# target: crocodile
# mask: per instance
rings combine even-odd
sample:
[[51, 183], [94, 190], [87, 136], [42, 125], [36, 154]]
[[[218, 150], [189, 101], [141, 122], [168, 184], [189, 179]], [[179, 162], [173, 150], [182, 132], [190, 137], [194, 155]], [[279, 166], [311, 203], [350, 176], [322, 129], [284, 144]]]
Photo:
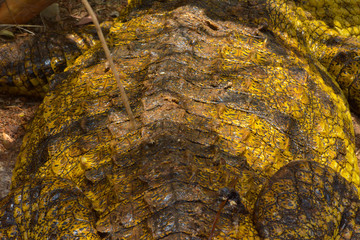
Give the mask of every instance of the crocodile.
[[360, 173], [354, 150], [354, 133], [349, 109], [359, 112], [359, 86], [358, 82], [360, 7], [356, 1], [214, 0], [165, 0], [161, 1], [131, 1], [123, 15], [112, 23], [107, 35], [107, 41], [127, 92], [136, 121], [133, 127], [119, 98], [120, 93], [98, 41], [73, 58], [64, 71], [51, 77], [44, 99], [28, 128], [15, 167], [10, 194], [0, 201], [0, 239], [360, 239]]

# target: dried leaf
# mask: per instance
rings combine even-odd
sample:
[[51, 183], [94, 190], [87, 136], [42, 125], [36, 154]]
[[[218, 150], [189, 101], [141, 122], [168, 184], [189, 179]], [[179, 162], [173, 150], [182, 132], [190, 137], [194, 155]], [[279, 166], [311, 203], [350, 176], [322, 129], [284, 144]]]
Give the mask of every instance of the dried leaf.
[[60, 12], [59, 5], [58, 3], [55, 3], [49, 6], [40, 13], [40, 15], [44, 18], [48, 20], [55, 21], [59, 20], [60, 16]]
[[15, 37], [13, 33], [14, 32], [8, 31], [10, 30], [2, 29], [4, 30], [0, 30], [0, 36], [11, 39]]
[[0, 137], [0, 140], [3, 145], [6, 149], [9, 149], [14, 141], [14, 139], [9, 135], [4, 132], [3, 132]]
[[80, 20], [79, 21], [76, 25], [79, 26], [88, 24], [93, 22], [92, 18], [90, 17], [92, 16], [87, 16], [85, 17]]

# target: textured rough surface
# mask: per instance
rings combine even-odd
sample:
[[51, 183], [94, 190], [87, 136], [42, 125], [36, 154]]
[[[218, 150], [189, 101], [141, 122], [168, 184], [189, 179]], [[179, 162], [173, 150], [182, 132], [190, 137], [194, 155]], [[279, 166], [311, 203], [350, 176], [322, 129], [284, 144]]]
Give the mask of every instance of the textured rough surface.
[[[346, 83], [356, 86], [358, 41], [355, 33], [344, 34], [324, 21], [318, 21], [308, 6], [296, 6], [294, 2], [274, 1], [199, 1], [185, 1], [144, 2], [139, 9], [130, 10], [125, 22], [115, 21], [109, 32], [108, 41], [118, 70], [123, 78], [137, 122], [135, 130], [131, 128], [122, 103], [117, 100], [119, 92], [110, 72], [105, 67], [105, 62], [99, 42], [83, 53], [58, 77], [51, 83], [50, 89], [29, 128], [16, 164], [11, 194], [0, 202], [0, 236], [8, 240], [12, 237], [36, 239], [53, 238], [106, 239], [207, 239], [211, 234], [218, 239], [360, 239], [359, 186], [359, 170], [354, 151], [354, 135], [346, 94], [350, 98], [353, 108], [357, 106], [357, 88], [347, 88]], [[213, 234], [211, 228], [216, 217], [217, 222]]]
[[65, 36], [53, 33], [49, 34], [39, 35], [35, 37], [30, 37], [20, 38], [16, 41], [4, 44], [0, 51], [0, 62], [1, 66], [0, 81], [1, 92], [13, 93], [38, 97], [42, 97], [49, 91], [49, 82], [55, 82], [55, 79], [52, 79], [56, 73], [61, 73], [67, 66], [72, 64], [79, 55], [93, 44], [93, 39], [92, 35], [86, 27], [82, 33], [74, 32]]

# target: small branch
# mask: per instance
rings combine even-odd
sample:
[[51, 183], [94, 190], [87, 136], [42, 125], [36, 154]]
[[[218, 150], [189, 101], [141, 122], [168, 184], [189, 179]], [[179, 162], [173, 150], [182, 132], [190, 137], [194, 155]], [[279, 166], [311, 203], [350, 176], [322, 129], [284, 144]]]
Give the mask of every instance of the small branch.
[[40, 25], [35, 25], [19, 24], [0, 24], [0, 27], [27, 27], [32, 28], [30, 27], [36, 28], [40, 28], [44, 27]]
[[[208, 240], [212, 240], [215, 231], [216, 225], [219, 219], [220, 219], [221, 213], [226, 204], [229, 202], [229, 197], [227, 196], [225, 200], [222, 201], [220, 205], [214, 220], [212, 226]], [[238, 181], [238, 177], [234, 177], [236, 178], [232, 179], [228, 186], [230, 188], [235, 188], [235, 186]]]
[[87, 10], [92, 19], [94, 24], [101, 43], [104, 50], [111, 69], [116, 80], [118, 88], [119, 88], [122, 101], [124, 103], [125, 107], [126, 110], [130, 120], [131, 125], [134, 130], [135, 126], [135, 119], [130, 106], [129, 101], [124, 88], [120, 80], [119, 74], [118, 73], [115, 68], [115, 66], [108, 47], [96, 16], [90, 5], [87, 0], [82, 0], [82, 2]]
[[215, 231], [216, 225], [218, 221], [220, 218], [221, 212], [226, 204], [228, 203], [228, 199], [224, 200], [223, 200], [220, 205], [212, 225], [211, 231], [209, 236], [208, 240], [212, 240], [213, 238], [214, 233]]

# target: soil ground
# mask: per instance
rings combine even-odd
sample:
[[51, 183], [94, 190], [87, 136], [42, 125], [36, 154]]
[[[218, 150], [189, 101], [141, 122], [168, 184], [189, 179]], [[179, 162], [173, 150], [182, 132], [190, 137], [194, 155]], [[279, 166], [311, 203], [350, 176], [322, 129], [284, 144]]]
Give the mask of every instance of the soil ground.
[[[32, 118], [41, 100], [26, 97], [10, 96], [5, 94], [0, 94], [0, 199], [8, 194], [11, 180], [12, 170], [14, 166], [17, 154], [19, 153], [22, 139], [25, 132], [26, 125]], [[60, 31], [71, 31], [72, 28], [80, 27], [88, 21], [86, 11], [82, 5], [80, 0], [68, 1], [64, 0], [59, 2], [59, 8], [52, 11], [46, 15], [50, 16], [50, 20], [38, 17], [29, 24], [36, 24], [46, 27], [35, 30], [35, 34], [40, 31], [47, 31], [56, 29]], [[128, 0], [88, 0], [98, 15], [100, 21], [108, 20], [113, 17], [116, 17], [121, 10], [125, 5]], [[356, 137], [356, 155], [360, 160], [360, 118], [353, 114], [353, 119]], [[25, 30], [20, 29], [10, 28], [9, 30], [14, 32], [16, 37], [21, 35], [28, 34]], [[0, 43], [5, 40], [0, 39]], [[55, 14], [59, 11], [59, 15]], [[30, 28], [26, 30], [34, 30]], [[0, 3], [5, 0], [0, 1]]]

